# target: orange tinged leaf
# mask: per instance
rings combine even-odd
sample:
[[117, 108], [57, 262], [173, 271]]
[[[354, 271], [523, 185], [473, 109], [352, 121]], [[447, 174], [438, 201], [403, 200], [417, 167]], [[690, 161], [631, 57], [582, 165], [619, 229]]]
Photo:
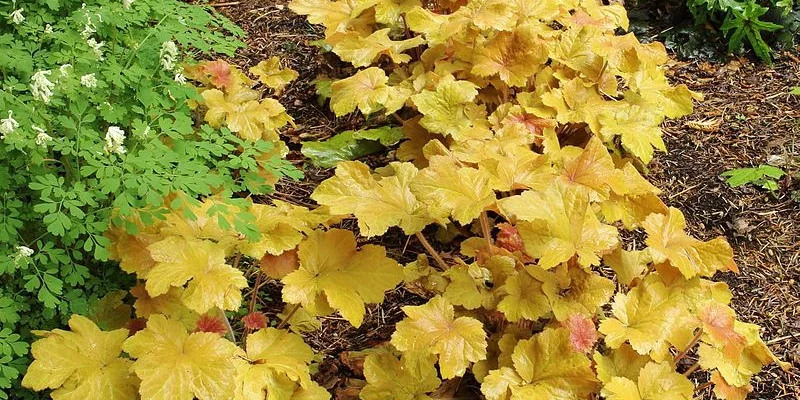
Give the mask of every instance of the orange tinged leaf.
[[724, 238], [717, 238], [710, 241], [704, 242], [691, 237], [684, 232], [687, 224], [682, 213], [677, 208], [670, 208], [668, 215], [658, 214], [650, 214], [642, 225], [648, 235], [646, 242], [650, 249], [654, 262], [659, 263], [667, 261], [679, 270], [687, 279], [698, 275], [705, 277], [713, 275], [717, 271], [724, 271], [729, 270], [739, 272], [733, 259], [733, 252], [730, 246]]
[[719, 398], [723, 400], [746, 400], [748, 394], [753, 391], [753, 387], [749, 384], [739, 387], [728, 384], [718, 371], [714, 371], [711, 375], [710, 380], [714, 385], [714, 394]]
[[746, 344], [746, 340], [744, 336], [734, 330], [734, 324], [736, 320], [734, 311], [723, 304], [715, 303], [710, 303], [698, 311], [698, 317], [702, 323], [704, 331], [709, 334], [712, 341], [723, 348], [726, 356], [734, 360], [743, 349]]
[[283, 251], [280, 255], [273, 255], [266, 252], [259, 262], [260, 270], [272, 279], [280, 279], [299, 268], [299, 260], [296, 249]]

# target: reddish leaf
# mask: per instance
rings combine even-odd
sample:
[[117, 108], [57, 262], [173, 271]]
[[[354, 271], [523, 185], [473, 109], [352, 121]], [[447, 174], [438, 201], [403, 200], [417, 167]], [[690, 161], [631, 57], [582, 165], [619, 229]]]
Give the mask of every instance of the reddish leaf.
[[500, 230], [497, 236], [497, 240], [496, 242], [498, 246], [507, 250], [513, 253], [517, 251], [524, 252], [524, 244], [517, 228], [510, 224], [506, 223], [502, 223], [497, 225]]
[[265, 314], [258, 312], [252, 312], [242, 318], [242, 322], [247, 329], [254, 330], [262, 329], [267, 327], [268, 320]]
[[598, 338], [596, 328], [594, 323], [591, 319], [584, 315], [579, 314], [575, 314], [570, 316], [564, 324], [568, 329], [570, 342], [572, 346], [576, 351], [586, 353], [590, 352], [593, 348]]

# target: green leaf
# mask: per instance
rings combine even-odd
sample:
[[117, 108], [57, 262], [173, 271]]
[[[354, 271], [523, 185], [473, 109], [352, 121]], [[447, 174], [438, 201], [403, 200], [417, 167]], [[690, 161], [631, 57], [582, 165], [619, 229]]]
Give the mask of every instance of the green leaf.
[[394, 145], [404, 138], [402, 129], [397, 127], [384, 126], [375, 129], [351, 130], [342, 132], [325, 141], [319, 142], [307, 142], [303, 144], [301, 151], [315, 166], [329, 168], [334, 166], [341, 161], [354, 160], [361, 157], [382, 151], [387, 146]]
[[[763, 164], [756, 167], [735, 169], [723, 172], [720, 176], [729, 178], [725, 181], [732, 187], [739, 187], [748, 184], [756, 184], [770, 190], [776, 190], [778, 185], [768, 185], [769, 187], [764, 186], [766, 182], [774, 182], [774, 179], [778, 179], [784, 176], [785, 172], [779, 168], [769, 165]], [[773, 186], [776, 189], [768, 189]]]

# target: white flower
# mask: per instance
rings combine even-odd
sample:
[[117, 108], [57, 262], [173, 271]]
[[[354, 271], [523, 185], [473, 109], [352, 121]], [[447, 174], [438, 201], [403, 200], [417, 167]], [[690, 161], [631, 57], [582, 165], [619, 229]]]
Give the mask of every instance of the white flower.
[[92, 74], [83, 75], [80, 80], [81, 84], [82, 85], [88, 88], [95, 88], [97, 85], [97, 80], [94, 73], [90, 73]]
[[104, 42], [98, 42], [93, 38], [88, 38], [87, 43], [92, 49], [97, 57], [101, 60], [103, 60], [103, 54], [102, 47], [104, 46]]
[[44, 33], [50, 35], [48, 34], [53, 34], [53, 29], [51, 25], [50, 24], [46, 24], [44, 31]]
[[47, 147], [48, 143], [54, 139], [46, 133], [44, 129], [34, 125], [32, 125], [32, 129], [38, 133], [35, 140], [36, 144], [42, 147]]
[[178, 49], [176, 45], [173, 41], [167, 41], [162, 44], [160, 52], [161, 64], [165, 70], [171, 71], [175, 69], [176, 65], [176, 61], [178, 54]]
[[174, 77], [175, 82], [179, 83], [180, 84], [185, 84], [186, 82], [186, 78], [183, 74], [179, 72], [180, 73], [176, 73]]
[[135, 0], [122, 0], [122, 4], [125, 9], [130, 9], [131, 5]]
[[96, 27], [93, 23], [90, 16], [87, 13], [85, 16], [87, 21], [86, 22], [84, 26], [84, 28], [81, 34], [84, 39], [89, 39], [96, 31]]
[[54, 83], [49, 80], [47, 76], [51, 75], [51, 70], [39, 70], [32, 76], [30, 88], [33, 96], [37, 99], [42, 101], [46, 104], [48, 104], [53, 94], [52, 90], [54, 87]]
[[14, 264], [17, 265], [24, 259], [28, 259], [29, 258], [34, 254], [34, 250], [26, 246], [16, 246], [16, 250], [17, 252], [14, 257]]
[[65, 65], [61, 65], [59, 69], [61, 78], [62, 77], [67, 77], [69, 74], [69, 70], [73, 68], [71, 64], [63, 64]]
[[16, 249], [18, 253], [19, 256], [25, 257], [29, 257], [33, 255], [34, 254], [34, 250], [26, 246], [17, 246]]
[[9, 134], [15, 131], [19, 127], [19, 123], [13, 118], [13, 111], [9, 109], [8, 114], [8, 118], [0, 120], [0, 135], [1, 133], [0, 139], [5, 139], [5, 135]]
[[124, 154], [126, 151], [123, 145], [123, 142], [125, 138], [125, 132], [117, 126], [110, 126], [107, 131], [105, 138], [106, 143], [104, 147], [104, 152], [109, 153]]
[[18, 24], [22, 23], [25, 19], [25, 18], [22, 13], [23, 13], [23, 9], [16, 9], [18, 10], [13, 11], [9, 16], [14, 24]]

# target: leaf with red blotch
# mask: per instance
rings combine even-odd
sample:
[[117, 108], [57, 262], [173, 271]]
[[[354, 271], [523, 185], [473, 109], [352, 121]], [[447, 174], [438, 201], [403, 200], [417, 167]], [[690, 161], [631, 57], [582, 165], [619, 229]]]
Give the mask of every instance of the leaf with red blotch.
[[226, 334], [228, 330], [225, 322], [221, 317], [205, 314], [198, 319], [196, 326], [195, 332], [201, 332], [216, 333], [222, 335]]
[[590, 352], [593, 348], [598, 339], [597, 332], [594, 322], [586, 316], [581, 314], [574, 314], [567, 319], [564, 324], [569, 331], [569, 339], [572, 346], [576, 351], [586, 353]]
[[268, 320], [265, 314], [258, 312], [252, 312], [242, 318], [242, 322], [247, 329], [254, 330], [262, 329], [267, 327]]
[[496, 245], [511, 252], [524, 252], [524, 244], [517, 228], [510, 224], [506, 223], [501, 223], [497, 225], [500, 231], [497, 235]]

